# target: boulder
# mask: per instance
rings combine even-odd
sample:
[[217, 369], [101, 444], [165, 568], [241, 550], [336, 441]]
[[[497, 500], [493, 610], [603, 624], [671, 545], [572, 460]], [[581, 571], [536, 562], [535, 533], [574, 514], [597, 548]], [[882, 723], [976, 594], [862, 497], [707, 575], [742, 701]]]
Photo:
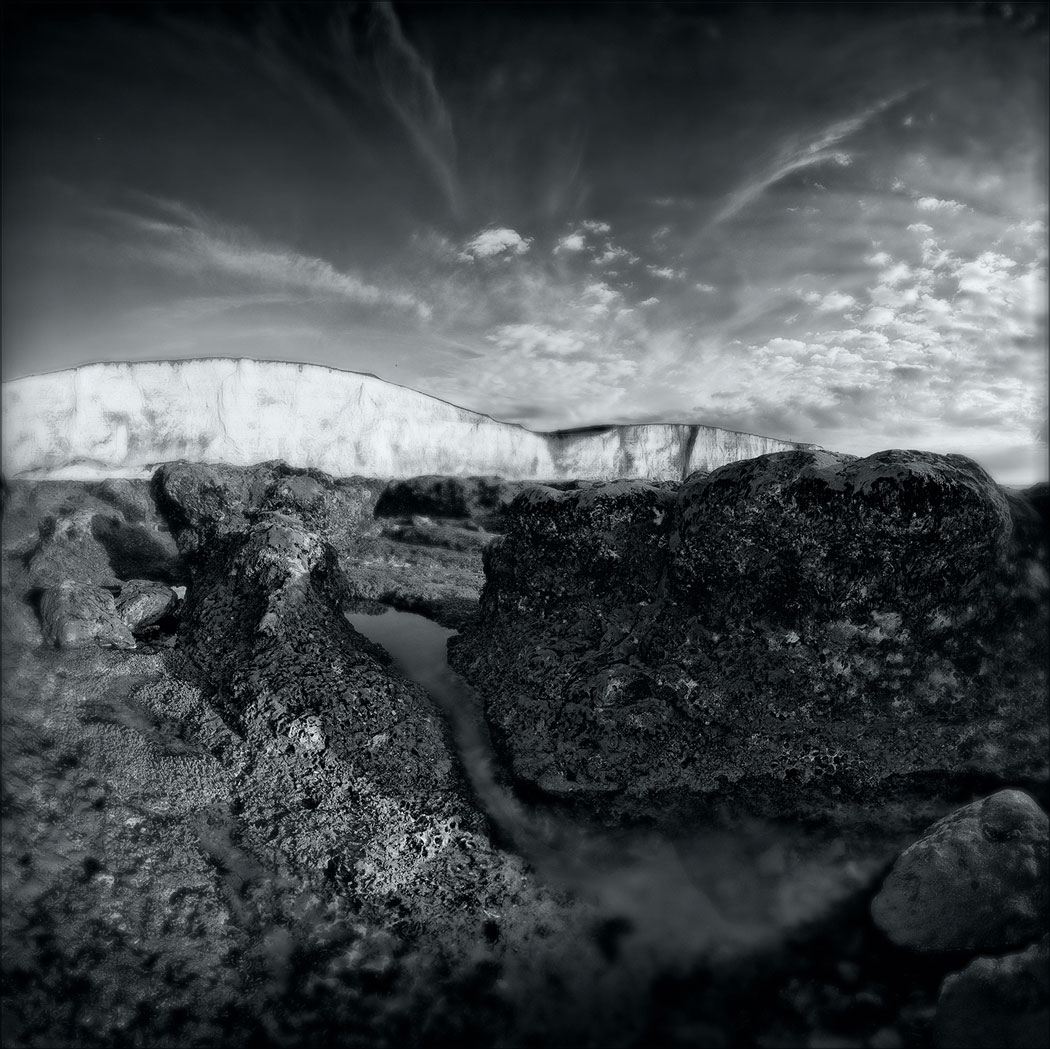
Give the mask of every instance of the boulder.
[[864, 458], [821, 451], [783, 452], [733, 464], [683, 484], [675, 509], [669, 578], [672, 596], [691, 604], [701, 618], [714, 626], [766, 620], [797, 629], [808, 621], [863, 620], [874, 610], [900, 616], [902, 626], [915, 634], [946, 618], [954, 625], [988, 610], [979, 603], [999, 565], [1011, 534], [1011, 518], [1004, 493], [976, 463], [961, 456], [890, 449]]
[[955, 811], [934, 824], [922, 838], [902, 853], [870, 907], [877, 926], [897, 945], [924, 951], [999, 951], [1022, 944], [1045, 929], [1050, 913], [1047, 894], [1050, 889], [1050, 826], [1047, 815], [1029, 795], [1017, 790], [1004, 790]]
[[347, 588], [333, 547], [296, 517], [267, 511], [246, 528], [214, 541], [196, 565], [182, 618], [179, 641], [217, 695], [220, 708], [238, 729], [267, 747], [275, 740], [289, 752], [323, 753], [401, 793], [439, 793], [449, 788], [452, 765], [437, 717], [423, 692], [389, 676], [386, 653], [357, 633], [340, 612]]
[[811, 450], [767, 455], [691, 478], [678, 489], [638, 482], [584, 487], [572, 493], [536, 486], [517, 497], [506, 514], [506, 535], [486, 548], [480, 615], [452, 644], [451, 660], [485, 698], [494, 736], [518, 779], [561, 796], [601, 793], [648, 814], [714, 795], [750, 797], [785, 813], [894, 790], [918, 777], [947, 784], [972, 774], [1005, 784], [1031, 782], [1047, 775], [1046, 576], [1018, 561], [1010, 507], [1000, 488], [970, 459], [892, 450], [863, 458]]
[[40, 604], [40, 616], [45, 639], [59, 648], [74, 648], [95, 645], [125, 649], [135, 649], [135, 641], [130, 630], [118, 614], [113, 596], [101, 587], [88, 583], [67, 580], [44, 591]]
[[118, 614], [130, 630], [135, 633], [154, 625], [175, 608], [178, 602], [177, 594], [170, 586], [150, 580], [132, 579], [123, 584], [115, 603]]
[[48, 515], [39, 526], [39, 538], [26, 559], [29, 587], [43, 588], [57, 585], [64, 580], [71, 579], [106, 587], [119, 587], [121, 579], [144, 577], [174, 580], [179, 575], [178, 552], [170, 536], [143, 522], [129, 524], [119, 512], [101, 512], [88, 508], [79, 508], [64, 514]]
[[161, 465], [154, 474], [150, 485], [159, 511], [168, 522], [180, 550], [191, 554], [212, 540], [243, 529], [256, 512], [275, 511], [292, 514], [312, 528], [325, 533], [340, 550], [352, 545], [358, 536], [378, 532], [372, 513], [379, 485], [364, 478], [335, 479], [317, 470], [297, 470], [278, 460], [244, 467], [179, 461]]
[[1046, 938], [1022, 951], [999, 957], [983, 957], [975, 959], [965, 969], [946, 978], [941, 989], [934, 1018], [933, 1041], [937, 1049], [1021, 1049], [1050, 1044], [1050, 939]]

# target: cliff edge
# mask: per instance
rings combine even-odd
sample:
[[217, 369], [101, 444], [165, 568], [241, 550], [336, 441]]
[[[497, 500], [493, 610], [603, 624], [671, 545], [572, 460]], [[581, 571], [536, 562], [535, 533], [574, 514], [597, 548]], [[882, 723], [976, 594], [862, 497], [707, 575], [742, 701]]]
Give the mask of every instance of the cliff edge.
[[319, 469], [336, 476], [363, 475], [397, 478], [426, 474], [461, 476], [495, 474], [514, 480], [586, 477], [674, 479], [766, 453], [812, 446], [712, 427], [689, 424], [648, 424], [541, 433], [498, 421], [373, 376], [307, 364], [214, 358], [178, 361], [103, 363], [3, 382], [3, 474], [9, 478], [85, 480], [108, 476], [146, 478], [157, 463], [185, 459], [243, 465], [281, 458], [294, 467]]

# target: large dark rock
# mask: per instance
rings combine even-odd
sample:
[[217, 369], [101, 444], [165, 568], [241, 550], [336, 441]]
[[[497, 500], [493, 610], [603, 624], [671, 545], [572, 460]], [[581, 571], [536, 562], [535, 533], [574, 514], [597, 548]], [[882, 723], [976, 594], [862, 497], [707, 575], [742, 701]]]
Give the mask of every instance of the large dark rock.
[[373, 508], [381, 483], [361, 478], [334, 479], [321, 471], [295, 469], [278, 460], [249, 467], [240, 467], [179, 461], [159, 466], [150, 483], [159, 512], [167, 519], [180, 549], [189, 554], [216, 539], [245, 527], [254, 513], [269, 511], [291, 513], [310, 527], [326, 534], [330, 542], [342, 549], [353, 545], [358, 537], [378, 531], [373, 518]]
[[1044, 929], [1050, 916], [1050, 826], [1047, 815], [1030, 796], [1018, 790], [1005, 790], [957, 810], [934, 824], [920, 839], [901, 854], [872, 904], [872, 913], [878, 927], [898, 945], [924, 951], [1000, 951], [1025, 943]]
[[775, 808], [869, 796], [915, 777], [985, 777], [988, 783], [1030, 782], [1046, 777], [1046, 682], [1047, 576], [1037, 557], [1015, 548], [1010, 508], [1001, 490], [975, 463], [962, 457], [890, 450], [863, 459], [815, 451], [770, 454], [689, 479], [677, 493], [633, 482], [565, 494], [535, 489], [517, 498], [508, 515], [508, 535], [487, 548], [481, 614], [451, 649], [455, 664], [486, 698], [495, 737], [519, 779], [560, 795], [599, 792], [651, 813], [699, 796], [760, 796]]
[[45, 639], [57, 647], [69, 649], [96, 645], [124, 649], [135, 649], [135, 641], [130, 630], [118, 613], [113, 596], [106, 590], [92, 584], [68, 580], [43, 592], [40, 603], [40, 616]]
[[513, 610], [546, 613], [566, 604], [575, 605], [591, 602], [625, 604], [653, 596], [664, 566], [670, 515], [676, 497], [672, 488], [632, 481], [623, 481], [564, 492], [545, 486], [530, 487], [516, 498], [507, 512], [507, 534], [490, 545], [485, 554], [486, 587], [481, 602], [486, 613]]
[[294, 516], [268, 511], [245, 529], [215, 540], [196, 567], [184, 610], [180, 639], [187, 654], [195, 661], [231, 723], [265, 746], [275, 741], [285, 752], [326, 752], [358, 771], [376, 777], [387, 790], [422, 793], [448, 790], [452, 766], [438, 720], [423, 692], [388, 674], [385, 655], [351, 627], [340, 611], [346, 585], [333, 547]]
[[717, 626], [763, 620], [796, 628], [808, 621], [866, 620], [872, 611], [901, 616], [901, 628], [924, 633], [934, 623], [953, 626], [972, 617], [972, 608], [989, 589], [1010, 537], [1010, 514], [1003, 492], [977, 464], [963, 457], [893, 450], [862, 458], [820, 451], [776, 453], [730, 465], [683, 485], [676, 505], [669, 576], [673, 596], [692, 605], [702, 619]]

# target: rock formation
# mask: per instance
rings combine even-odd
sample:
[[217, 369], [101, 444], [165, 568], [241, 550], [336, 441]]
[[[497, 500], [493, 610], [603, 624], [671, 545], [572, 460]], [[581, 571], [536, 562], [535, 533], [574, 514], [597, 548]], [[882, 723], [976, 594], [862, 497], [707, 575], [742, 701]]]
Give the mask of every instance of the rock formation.
[[[889, 452], [871, 459], [784, 454], [680, 482], [519, 484], [488, 479], [422, 477], [390, 485], [269, 462], [242, 468], [169, 462], [152, 481], [14, 482], [5, 491], [2, 578], [4, 833], [2, 850], [5, 1026], [17, 1044], [354, 1045], [908, 1045], [959, 1045], [961, 1031], [983, 1044], [1042, 1044], [1046, 1017], [1045, 943], [1024, 947], [1016, 920], [1039, 912], [1046, 816], [1016, 790], [963, 810], [926, 858], [964, 857], [1000, 902], [1014, 954], [974, 959], [897, 945], [870, 919], [871, 902], [893, 857], [957, 803], [935, 790], [943, 774], [967, 802], [1007, 775], [1045, 802], [1043, 664], [1047, 598], [1046, 541], [1025, 493], [1002, 493], [966, 460]], [[506, 767], [492, 759], [476, 696], [436, 705], [341, 614], [364, 597], [420, 611], [468, 631], [454, 655], [481, 686]], [[987, 917], [968, 880], [944, 878], [941, 923]], [[511, 797], [504, 773], [558, 795], [588, 794], [589, 805], [551, 805], [541, 790]], [[754, 810], [784, 810], [815, 796], [822, 820], [769, 819]], [[908, 913], [909, 894], [895, 912], [905, 944], [932, 924]], [[590, 818], [601, 808], [651, 818], [609, 828]], [[691, 817], [669, 839], [658, 819], [677, 808]], [[507, 813], [527, 813], [531, 835], [515, 835]], [[482, 546], [488, 578], [478, 612]]]
[[800, 446], [790, 442], [699, 425], [657, 425], [613, 426], [546, 434], [511, 425], [367, 375], [302, 364], [214, 358], [170, 362], [98, 364], [3, 383], [3, 473], [8, 477], [58, 478], [145, 477], [161, 462], [186, 459], [242, 466], [275, 459], [338, 476], [407, 477], [424, 474], [471, 475], [498, 474], [510, 479], [650, 477], [679, 479], [696, 470], [709, 470], [731, 461]]
[[627, 482], [571, 492], [534, 488], [520, 495], [507, 511], [508, 533], [485, 550], [486, 581], [478, 620], [452, 645], [453, 662], [486, 698], [493, 731], [518, 779], [554, 794], [605, 796], [628, 808], [665, 812], [688, 797], [752, 795], [789, 810], [795, 797], [841, 799], [887, 789], [914, 776], [990, 776], [1005, 784], [1046, 775], [1045, 642], [1049, 585], [1045, 562], [1013, 541], [1013, 520], [1003, 492], [975, 463], [962, 457], [890, 450], [865, 458], [804, 451], [768, 455], [689, 479], [680, 489]]
[[1047, 815], [1030, 796], [1018, 790], [1004, 790], [953, 812], [935, 824], [900, 856], [872, 904], [872, 913], [877, 925], [895, 942], [921, 951], [999, 952], [1025, 944], [1045, 930], [1050, 914], [1050, 830]]

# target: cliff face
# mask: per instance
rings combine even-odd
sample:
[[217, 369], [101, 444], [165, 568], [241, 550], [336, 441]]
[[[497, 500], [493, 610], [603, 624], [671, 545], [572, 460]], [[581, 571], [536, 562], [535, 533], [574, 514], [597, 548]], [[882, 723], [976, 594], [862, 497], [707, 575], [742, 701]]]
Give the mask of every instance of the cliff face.
[[217, 358], [167, 362], [97, 364], [3, 383], [3, 472], [8, 478], [90, 479], [105, 476], [146, 477], [159, 462], [186, 459], [246, 465], [275, 458], [342, 477], [357, 474], [393, 478], [424, 474], [467, 475], [498, 474], [511, 479], [648, 477], [679, 480], [695, 469], [712, 469], [732, 461], [800, 447], [794, 443], [710, 427], [690, 425], [613, 426], [577, 432], [546, 434], [503, 423], [371, 376], [305, 364]]

